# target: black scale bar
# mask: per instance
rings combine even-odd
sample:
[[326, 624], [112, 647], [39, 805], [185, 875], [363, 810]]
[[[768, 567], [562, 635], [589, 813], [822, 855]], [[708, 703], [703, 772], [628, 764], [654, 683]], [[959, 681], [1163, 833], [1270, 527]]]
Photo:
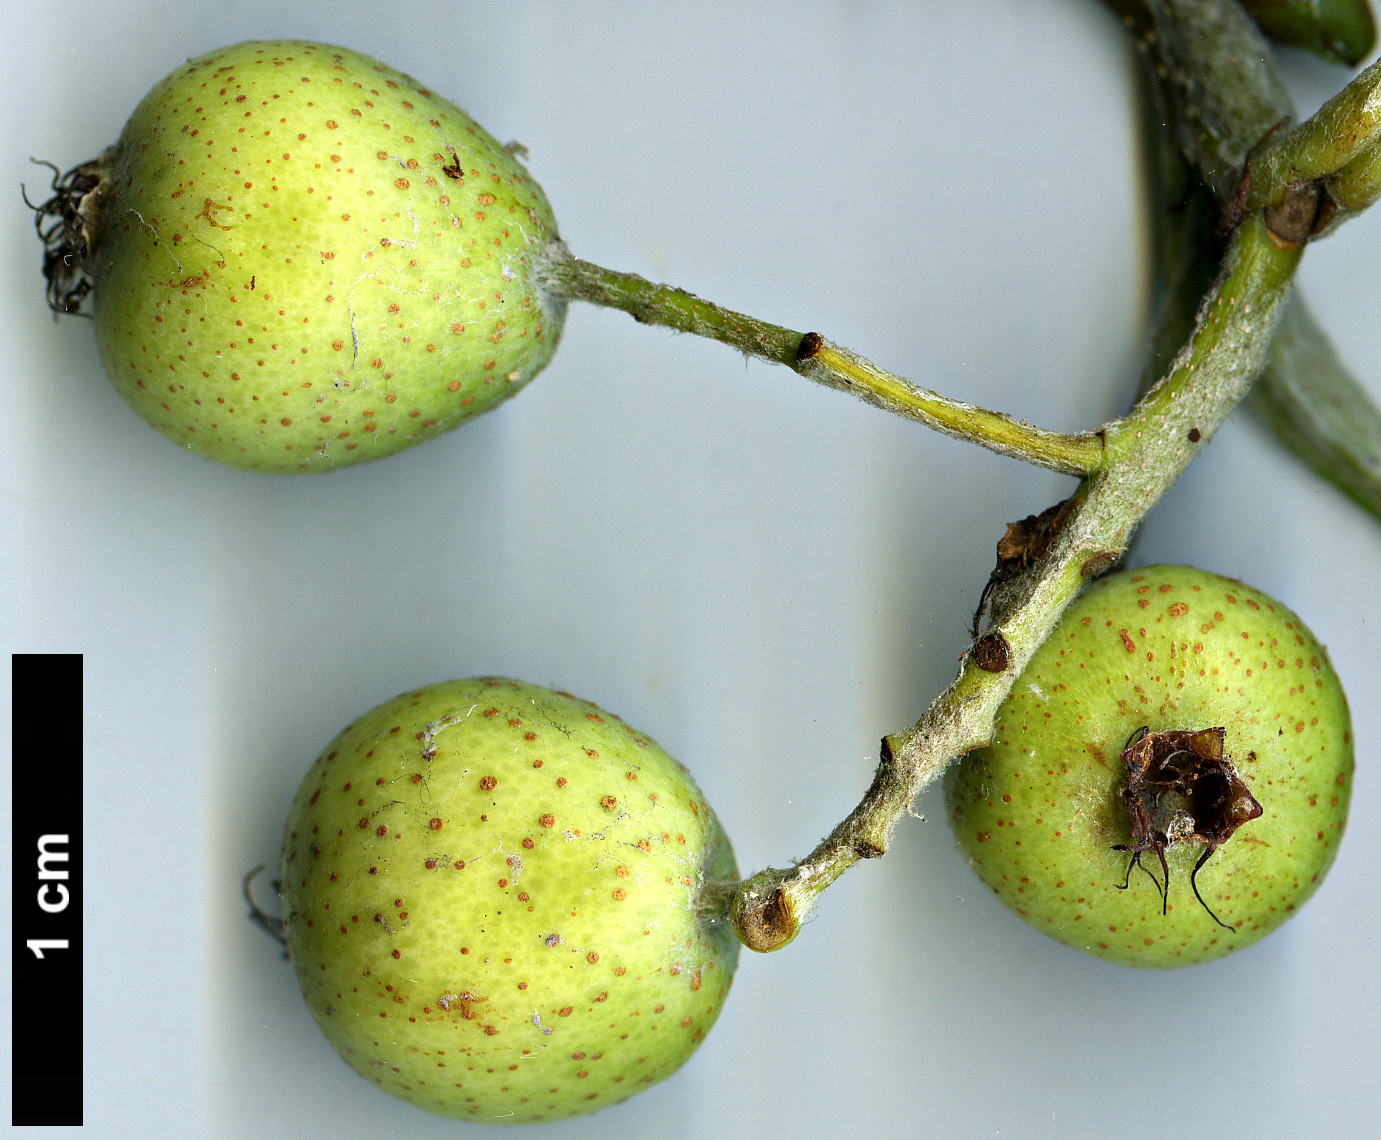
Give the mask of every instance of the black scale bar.
[[12, 950], [13, 1008], [12, 1024], [13, 1126], [80, 1126], [83, 1122], [83, 855], [82, 656], [78, 654], [12, 654], [12, 777], [13, 939]]

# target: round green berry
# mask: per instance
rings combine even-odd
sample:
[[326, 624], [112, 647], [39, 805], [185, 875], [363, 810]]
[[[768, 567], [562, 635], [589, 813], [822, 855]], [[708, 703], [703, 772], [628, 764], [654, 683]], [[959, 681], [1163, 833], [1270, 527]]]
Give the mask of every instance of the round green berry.
[[511, 1123], [567, 1118], [611, 1105], [672, 1074], [697, 1049], [719, 1014], [736, 966], [739, 944], [721, 913], [725, 890], [737, 877], [733, 854], [719, 822], [688, 773], [652, 740], [588, 701], [501, 677], [440, 683], [386, 702], [343, 730], [305, 777], [288, 818], [281, 870], [283, 916], [288, 948], [309, 1008], [329, 1041], [358, 1072], [383, 1090], [442, 1116]]
[[94, 289], [96, 332], [105, 369], [124, 398], [165, 436], [207, 458], [263, 472], [322, 471], [387, 455], [437, 436], [515, 393], [552, 358], [566, 306], [543, 291], [537, 273], [558, 230], [544, 193], [514, 156], [455, 106], [401, 73], [354, 51], [307, 42], [244, 42], [194, 59], [161, 81], [136, 108], [116, 145], [79, 175], [81, 227], [71, 234]]
[[1335, 857], [1347, 816], [1353, 768], [1353, 743], [1347, 701], [1326, 652], [1297, 616], [1270, 597], [1241, 583], [1187, 566], [1155, 566], [1102, 578], [1072, 603], [999, 707], [992, 743], [953, 764], [944, 779], [947, 809], [960, 848], [983, 881], [1015, 912], [1042, 932], [1102, 958], [1134, 966], [1173, 967], [1215, 959], [1259, 940], [1291, 916], [1319, 885]]

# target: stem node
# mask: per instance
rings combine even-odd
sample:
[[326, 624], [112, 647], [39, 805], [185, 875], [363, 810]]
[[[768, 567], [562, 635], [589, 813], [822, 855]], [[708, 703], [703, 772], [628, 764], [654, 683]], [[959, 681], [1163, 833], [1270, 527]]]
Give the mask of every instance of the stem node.
[[735, 893], [729, 908], [729, 919], [743, 945], [756, 952], [765, 953], [779, 949], [791, 941], [799, 931], [800, 925], [787, 894], [780, 884], [782, 872], [769, 868], [744, 881]]

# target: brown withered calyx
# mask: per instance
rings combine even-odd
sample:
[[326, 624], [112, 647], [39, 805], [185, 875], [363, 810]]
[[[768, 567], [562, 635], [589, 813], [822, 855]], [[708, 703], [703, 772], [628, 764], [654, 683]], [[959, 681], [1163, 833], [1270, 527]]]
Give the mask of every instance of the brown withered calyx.
[[[1169, 872], [1164, 850], [1178, 842], [1195, 841], [1206, 844], [1190, 875], [1191, 887], [1201, 906], [1217, 924], [1231, 931], [1235, 928], [1219, 920], [1200, 895], [1195, 876], [1211, 856], [1243, 824], [1262, 815], [1263, 810], [1225, 752], [1225, 728], [1217, 727], [1194, 731], [1166, 731], [1151, 733], [1145, 726], [1136, 733], [1121, 755], [1128, 782], [1118, 793], [1130, 812], [1131, 842], [1114, 845], [1113, 850], [1132, 852], [1122, 890], [1128, 886], [1133, 867], [1141, 866], [1157, 885], [1163, 899], [1163, 914], [1168, 904]], [[1142, 853], [1154, 850], [1162, 867], [1163, 883], [1141, 861]]]
[[980, 621], [992, 590], [997, 584], [1011, 580], [1043, 558], [1068, 520], [1075, 504], [1072, 497], [1047, 508], [1038, 515], [1031, 515], [1015, 522], [1008, 523], [1006, 532], [997, 544], [995, 566], [982, 592], [972, 622], [972, 637], [977, 638]]

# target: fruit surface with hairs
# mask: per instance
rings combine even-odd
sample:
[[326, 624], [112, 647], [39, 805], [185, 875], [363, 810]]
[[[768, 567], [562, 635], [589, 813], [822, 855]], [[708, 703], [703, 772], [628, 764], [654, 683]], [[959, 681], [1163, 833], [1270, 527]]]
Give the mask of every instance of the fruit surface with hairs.
[[388, 455], [435, 437], [514, 394], [546, 364], [555, 350], [566, 308], [539, 286], [539, 267], [558, 230], [544, 193], [514, 156], [455, 106], [397, 70], [348, 49], [297, 41], [245, 42], [192, 59], [154, 87], [134, 112], [116, 145], [88, 168], [98, 183], [82, 200], [84, 269], [94, 284], [95, 322], [103, 364], [118, 390], [144, 418], [177, 443], [207, 458], [266, 473], [321, 471]]
[[345, 729], [327, 748], [302, 783], [288, 819], [281, 870], [283, 916], [288, 946], [308, 1006], [330, 1043], [365, 1079], [429, 1112], [472, 1120], [517, 1123], [565, 1118], [605, 1108], [670, 1075], [693, 1054], [718, 1016], [736, 966], [739, 943], [721, 914], [719, 889], [737, 878], [733, 854], [719, 822], [688, 773], [649, 738], [587, 701], [506, 678], [479, 678], [433, 685], [385, 702]]
[[[1346, 823], [1353, 770], [1353, 743], [1347, 702], [1326, 652], [1296, 615], [1272, 598], [1241, 583], [1187, 566], [1153, 566], [1100, 579], [1075, 601], [1019, 677], [997, 715], [993, 743], [953, 764], [944, 781], [947, 807], [959, 847], [980, 877], [1004, 903], [1037, 929], [1091, 954], [1130, 966], [1173, 967], [1211, 960], [1251, 944], [1281, 925], [1314, 893], [1333, 861]], [[1205, 796], [1211, 781], [1189, 786], [1183, 778], [1221, 739], [1215, 798]], [[1221, 807], [1216, 825], [1196, 824], [1195, 794], [1208, 808]]]

